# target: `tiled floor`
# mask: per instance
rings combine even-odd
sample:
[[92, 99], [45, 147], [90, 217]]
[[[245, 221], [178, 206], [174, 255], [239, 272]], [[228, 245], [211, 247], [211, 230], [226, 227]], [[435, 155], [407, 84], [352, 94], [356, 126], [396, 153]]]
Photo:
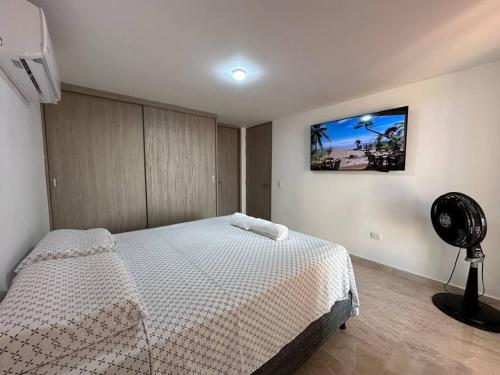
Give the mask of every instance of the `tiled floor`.
[[[355, 258], [353, 260], [360, 297], [361, 315], [348, 321], [346, 330], [336, 332], [295, 374], [300, 375], [357, 374], [397, 374], [454, 375], [463, 374], [500, 375], [500, 333], [487, 332], [472, 328], [456, 321], [441, 313], [431, 302], [431, 295], [442, 290], [440, 285], [436, 282], [377, 265]], [[500, 308], [498, 301], [493, 301], [495, 307]]]

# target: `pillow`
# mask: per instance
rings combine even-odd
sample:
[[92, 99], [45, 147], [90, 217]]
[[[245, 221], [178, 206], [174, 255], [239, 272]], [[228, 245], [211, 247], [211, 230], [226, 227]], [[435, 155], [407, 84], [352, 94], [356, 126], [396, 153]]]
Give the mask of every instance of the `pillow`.
[[84, 230], [60, 229], [48, 233], [44, 237], [31, 252], [15, 269], [16, 274], [25, 267], [44, 260], [66, 258], [72, 257], [85, 256], [103, 252], [109, 252], [114, 250], [114, 238], [108, 230], [101, 228]]
[[39, 262], [23, 269], [16, 277], [4, 300], [0, 305], [0, 373], [23, 373], [61, 357], [98, 343], [132, 327], [141, 326], [144, 314], [135, 285], [131, 279], [118, 253], [102, 253], [96, 255], [74, 258], [56, 259]]

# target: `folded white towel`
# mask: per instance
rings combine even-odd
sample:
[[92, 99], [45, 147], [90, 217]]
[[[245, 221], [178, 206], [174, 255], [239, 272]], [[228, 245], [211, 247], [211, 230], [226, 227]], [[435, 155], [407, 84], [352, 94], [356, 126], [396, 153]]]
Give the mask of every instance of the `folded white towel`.
[[254, 232], [268, 237], [272, 239], [280, 241], [286, 239], [288, 235], [288, 228], [284, 225], [272, 223], [272, 222], [256, 218], [250, 218], [250, 230]]
[[234, 213], [231, 217], [231, 225], [238, 227], [247, 231], [251, 229], [250, 222], [250, 217], [244, 214], [240, 213], [236, 212], [238, 213]]

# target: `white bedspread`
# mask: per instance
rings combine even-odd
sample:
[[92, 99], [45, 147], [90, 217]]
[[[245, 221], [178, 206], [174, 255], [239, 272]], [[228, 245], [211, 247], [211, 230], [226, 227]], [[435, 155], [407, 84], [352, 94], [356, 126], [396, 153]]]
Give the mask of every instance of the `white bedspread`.
[[[137, 332], [142, 329], [145, 316], [135, 285], [132, 281], [122, 260], [118, 254], [109, 252], [87, 256], [40, 261], [24, 267], [16, 277], [5, 299], [0, 305], [0, 374], [64, 374], [72, 371], [79, 374], [90, 373], [99, 368], [111, 369], [112, 362], [118, 362], [114, 368], [117, 374], [125, 371], [133, 361], [127, 361], [124, 348], [117, 347], [118, 339], [128, 332], [128, 337], [139, 337], [134, 343], [134, 347], [139, 346], [141, 335]], [[102, 355], [107, 347], [110, 351], [113, 358], [103, 362]]]
[[[336, 301], [347, 299], [352, 294], [352, 314], [358, 314], [358, 299], [351, 262], [346, 249], [333, 243], [291, 231], [285, 241], [275, 241], [267, 237], [231, 226], [229, 216], [165, 227], [115, 235], [117, 253], [102, 253], [84, 257], [43, 261], [28, 266], [20, 272], [0, 309], [0, 351], [1, 369], [11, 374], [142, 374], [248, 374], [259, 368], [299, 334], [312, 322], [328, 312]], [[44, 327], [60, 327], [59, 331], [51, 328], [46, 334]]]
[[327, 312], [336, 301], [348, 298], [348, 292], [352, 293], [352, 314], [358, 314], [358, 299], [351, 262], [347, 250], [333, 243], [291, 231], [286, 241], [274, 241], [266, 237], [231, 226], [228, 216], [148, 230], [115, 235], [118, 250], [137, 285], [142, 302], [148, 314], [145, 324], [151, 352], [151, 365], [153, 373], [232, 374], [250, 373], [270, 359], [285, 345], [292, 340], [312, 322]]

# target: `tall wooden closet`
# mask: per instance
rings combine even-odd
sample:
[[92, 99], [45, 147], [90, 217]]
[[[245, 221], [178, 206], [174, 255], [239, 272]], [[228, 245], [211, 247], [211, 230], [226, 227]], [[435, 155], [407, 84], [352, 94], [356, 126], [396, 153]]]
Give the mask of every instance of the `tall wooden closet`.
[[216, 216], [216, 137], [216, 125], [213, 119], [194, 115], [144, 106], [144, 121], [148, 210], [148, 221], [150, 227], [165, 225], [208, 217]]
[[52, 229], [67, 228], [84, 229], [98, 227], [104, 227], [114, 233], [158, 226], [216, 216], [216, 116], [208, 113], [72, 86], [64, 85], [61, 102], [56, 105], [44, 105], [44, 118]]

